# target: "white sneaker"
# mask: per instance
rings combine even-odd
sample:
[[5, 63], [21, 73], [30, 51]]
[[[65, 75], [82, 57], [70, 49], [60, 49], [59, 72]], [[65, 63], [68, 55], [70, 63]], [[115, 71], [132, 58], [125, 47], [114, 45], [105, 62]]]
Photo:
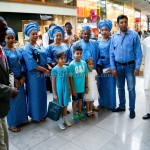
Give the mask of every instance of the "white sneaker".
[[65, 116], [64, 115], [64, 124], [68, 126], [69, 128], [72, 124], [68, 121], [67, 116]]
[[58, 125], [60, 128], [60, 129], [65, 130], [65, 127], [63, 123], [62, 118], [57, 121]]

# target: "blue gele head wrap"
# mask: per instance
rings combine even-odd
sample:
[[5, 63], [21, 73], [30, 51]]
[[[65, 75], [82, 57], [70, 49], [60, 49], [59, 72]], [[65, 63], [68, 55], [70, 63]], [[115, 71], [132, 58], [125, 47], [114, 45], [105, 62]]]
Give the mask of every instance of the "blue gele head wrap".
[[38, 24], [36, 23], [38, 22], [32, 22], [28, 23], [26, 26], [25, 24], [24, 31], [25, 35], [29, 36], [32, 31], [34, 30], [38, 32], [40, 31], [39, 28]]
[[13, 35], [15, 39], [16, 34], [15, 36], [15, 33], [12, 28], [8, 27], [7, 32], [6, 30], [7, 35], [12, 34], [13, 34]]
[[101, 30], [102, 27], [107, 27], [109, 31], [110, 32], [112, 28], [112, 22], [110, 20], [106, 19], [103, 20], [98, 23], [98, 28]]
[[61, 32], [62, 36], [62, 39], [64, 39], [65, 33], [64, 29], [60, 26], [53, 25], [48, 31], [48, 36], [49, 34], [50, 39], [54, 39], [55, 36], [57, 32]]
[[90, 30], [90, 26], [84, 26], [83, 28], [82, 26], [82, 31], [87, 31], [88, 30], [89, 31]]

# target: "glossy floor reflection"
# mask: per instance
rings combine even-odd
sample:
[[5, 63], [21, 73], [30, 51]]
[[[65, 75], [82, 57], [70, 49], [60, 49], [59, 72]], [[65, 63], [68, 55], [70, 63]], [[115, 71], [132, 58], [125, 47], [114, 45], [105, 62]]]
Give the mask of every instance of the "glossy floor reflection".
[[[145, 104], [143, 86], [143, 78], [139, 77], [138, 76], [136, 84], [137, 97], [136, 102], [136, 118], [132, 120], [129, 119], [128, 102], [128, 94], [126, 91], [126, 97], [127, 101], [126, 110], [125, 112], [117, 113], [113, 113], [109, 110], [104, 109], [100, 109], [98, 113], [94, 113], [96, 117], [92, 119], [88, 119], [85, 121], [81, 121], [78, 123], [73, 123], [72, 118], [71, 120], [71, 115], [69, 116], [70, 120], [73, 124], [72, 127], [67, 127], [65, 131], [60, 130], [55, 122], [51, 120], [47, 119], [45, 123], [35, 123], [31, 122], [31, 124], [27, 126], [22, 127], [22, 131], [19, 133], [15, 133], [9, 132], [10, 140], [10, 150], [150, 150], [150, 120], [142, 120], [142, 116], [145, 115]], [[48, 94], [48, 100], [51, 100], [51, 94]], [[71, 112], [71, 105], [70, 103], [69, 108]], [[117, 97], [117, 105], [118, 103], [118, 95]]]

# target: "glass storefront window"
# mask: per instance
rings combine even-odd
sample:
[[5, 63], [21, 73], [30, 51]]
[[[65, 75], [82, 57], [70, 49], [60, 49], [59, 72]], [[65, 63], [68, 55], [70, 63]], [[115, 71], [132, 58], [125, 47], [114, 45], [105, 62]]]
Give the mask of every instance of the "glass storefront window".
[[145, 31], [149, 30], [147, 28], [148, 25], [147, 24], [148, 20], [146, 15], [145, 14], [141, 14], [141, 29], [142, 33], [145, 29]]
[[135, 31], [137, 31], [137, 32], [141, 30], [141, 12], [137, 10], [135, 10]]
[[128, 18], [128, 27], [133, 30], [135, 30], [135, 19], [134, 15], [136, 14], [134, 14], [135, 12], [135, 11], [133, 7], [128, 5], [124, 5], [124, 13]]
[[107, 13], [107, 19], [111, 20], [113, 25], [112, 31], [110, 32], [114, 33], [118, 31], [117, 21], [117, 17], [122, 14], [123, 14], [123, 4], [115, 2], [111, 0], [107, 0], [106, 8], [107, 12], [106, 15]]
[[[78, 16], [77, 21], [78, 24], [77, 29], [78, 29], [77, 32], [79, 34], [81, 33], [82, 29], [83, 26], [87, 25], [91, 27], [91, 31], [93, 32], [95, 38], [96, 36], [97, 38], [98, 32], [97, 28], [97, 24], [100, 20], [100, 17], [106, 16], [102, 14], [105, 13], [105, 9], [106, 7], [105, 6], [105, 0], [77, 0], [77, 18]], [[103, 5], [104, 9], [103, 7], [103, 11], [101, 11], [101, 6]]]

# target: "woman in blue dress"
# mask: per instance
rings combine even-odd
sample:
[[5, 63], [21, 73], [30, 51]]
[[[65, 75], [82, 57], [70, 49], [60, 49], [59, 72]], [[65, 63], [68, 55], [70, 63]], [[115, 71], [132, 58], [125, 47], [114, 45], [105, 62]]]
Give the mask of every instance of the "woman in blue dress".
[[15, 35], [14, 31], [10, 28], [8, 28], [7, 31], [6, 42], [6, 46], [4, 49], [6, 55], [8, 60], [9, 66], [12, 71], [14, 74], [15, 81], [14, 86], [19, 90], [19, 94], [18, 95], [15, 99], [11, 99], [10, 102], [10, 110], [7, 116], [7, 120], [9, 128], [9, 130], [13, 131], [14, 132], [19, 132], [20, 130], [21, 129], [16, 126], [29, 122], [28, 121], [27, 107], [25, 91], [24, 87], [25, 79], [25, 69], [22, 63], [22, 48], [17, 48], [14, 46], [15, 40]]
[[24, 50], [25, 48], [23, 55], [25, 62], [27, 70], [26, 73], [26, 87], [27, 91], [28, 109], [28, 115], [35, 121], [45, 121], [45, 118], [47, 114], [47, 98], [46, 87], [45, 76], [49, 75], [49, 71], [46, 69], [47, 59], [46, 52], [44, 48], [36, 43], [38, 38], [39, 27], [37, 23], [35, 22], [30, 22], [25, 26], [24, 31], [25, 35], [29, 36], [29, 43], [25, 45]]
[[65, 33], [62, 27], [58, 26], [52, 26], [48, 31], [48, 32], [50, 39], [53, 39], [54, 41], [53, 43], [48, 46], [46, 50], [47, 54], [47, 58], [48, 64], [52, 67], [49, 67], [49, 70], [51, 70], [56, 64], [57, 63], [55, 57], [54, 57], [56, 52], [62, 50], [65, 52], [66, 56], [66, 60], [65, 64], [67, 65], [71, 62], [72, 58], [72, 55], [71, 50], [68, 44], [62, 43], [63, 39], [64, 39]]
[[100, 59], [98, 63], [101, 67], [102, 74], [98, 77], [98, 87], [100, 96], [99, 103], [100, 106], [110, 109], [115, 109], [116, 105], [116, 79], [112, 76], [110, 68], [110, 51], [109, 53], [111, 39], [110, 36], [110, 32], [112, 28], [112, 22], [109, 20], [105, 19], [98, 23], [98, 28], [99, 28], [102, 35], [102, 38], [98, 41], [99, 45], [98, 47], [99, 49], [100, 55]]

